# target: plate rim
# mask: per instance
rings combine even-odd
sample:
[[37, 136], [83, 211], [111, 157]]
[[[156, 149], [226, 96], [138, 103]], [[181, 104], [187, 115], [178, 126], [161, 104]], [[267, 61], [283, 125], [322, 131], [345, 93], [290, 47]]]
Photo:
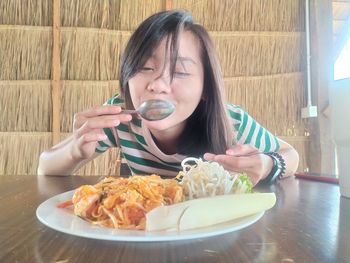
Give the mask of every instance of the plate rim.
[[[98, 226], [94, 226], [80, 218], [73, 215], [71, 215], [73, 219], [69, 221], [77, 220], [78, 224], [86, 225], [92, 229], [96, 229], [101, 231], [105, 230], [107, 233], [93, 233], [68, 229], [68, 228], [58, 226], [47, 219], [48, 215], [43, 214], [45, 209], [52, 208], [55, 213], [64, 215], [62, 208], [58, 208], [51, 203], [55, 202], [57, 204], [72, 196], [75, 190], [71, 190], [51, 197], [40, 204], [36, 210], [36, 217], [42, 224], [49, 228], [59, 232], [78, 237], [88, 238], [89, 239], [113, 241], [134, 242], [154, 242], [175, 241], [179, 241], [211, 237], [225, 234], [238, 231], [252, 225], [262, 218], [265, 212], [263, 211], [244, 217], [210, 226], [189, 230], [185, 230], [180, 232], [172, 231], [166, 232], [168, 231], [149, 232], [138, 230], [128, 230], [105, 228]], [[137, 233], [142, 235], [129, 235], [133, 232]], [[124, 232], [124, 235], [118, 235], [118, 232]], [[243, 223], [239, 223], [236, 221], [243, 221]], [[223, 226], [228, 225], [227, 228]]]

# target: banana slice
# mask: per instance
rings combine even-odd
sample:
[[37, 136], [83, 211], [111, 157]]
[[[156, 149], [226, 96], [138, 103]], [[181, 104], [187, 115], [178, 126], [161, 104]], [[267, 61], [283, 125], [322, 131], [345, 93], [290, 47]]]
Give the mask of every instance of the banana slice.
[[146, 231], [181, 231], [210, 226], [257, 213], [270, 209], [276, 204], [276, 197], [274, 193], [251, 193], [249, 194], [237, 194], [223, 195], [212, 197], [196, 199], [168, 206], [157, 207], [146, 214]]

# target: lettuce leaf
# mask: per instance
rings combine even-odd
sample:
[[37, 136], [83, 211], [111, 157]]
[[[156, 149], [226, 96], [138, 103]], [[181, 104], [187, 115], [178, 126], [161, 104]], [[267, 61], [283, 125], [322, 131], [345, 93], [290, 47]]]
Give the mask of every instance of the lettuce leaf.
[[234, 193], [238, 194], [241, 193], [252, 193], [253, 184], [250, 179], [245, 173], [240, 173], [242, 174], [239, 174], [232, 187], [231, 192]]

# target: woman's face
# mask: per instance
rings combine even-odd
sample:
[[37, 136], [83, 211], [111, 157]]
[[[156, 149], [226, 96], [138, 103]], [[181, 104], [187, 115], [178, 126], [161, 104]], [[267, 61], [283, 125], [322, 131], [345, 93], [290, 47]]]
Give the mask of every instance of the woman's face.
[[159, 121], [148, 121], [144, 120], [144, 122], [149, 129], [156, 131], [165, 131], [169, 129], [178, 130], [180, 133], [185, 126], [186, 119], [193, 113], [202, 97], [203, 87], [203, 67], [200, 54], [201, 50], [201, 44], [195, 35], [188, 31], [184, 31], [179, 36], [179, 44], [178, 55], [176, 64], [174, 78], [170, 84], [170, 72], [169, 49], [166, 48], [166, 39], [163, 39], [158, 47], [153, 54], [146, 62], [142, 69], [129, 80], [129, 86], [131, 99], [135, 108], [138, 108], [141, 103], [150, 99], [161, 99], [173, 102], [175, 106], [175, 112], [168, 117]]

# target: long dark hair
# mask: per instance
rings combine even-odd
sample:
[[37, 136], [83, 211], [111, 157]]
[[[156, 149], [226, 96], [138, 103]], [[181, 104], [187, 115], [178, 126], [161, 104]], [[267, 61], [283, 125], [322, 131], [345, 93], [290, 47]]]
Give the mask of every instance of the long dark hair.
[[170, 50], [170, 69], [171, 79], [174, 75], [178, 49], [178, 39], [179, 35], [183, 30], [192, 32], [199, 40], [202, 46], [201, 53], [202, 64], [204, 69], [204, 83], [202, 99], [193, 113], [187, 120], [186, 127], [183, 133], [178, 140], [178, 152], [182, 154], [194, 156], [202, 156], [205, 152], [222, 153], [232, 144], [232, 135], [228, 120], [226, 108], [224, 102], [224, 88], [222, 75], [219, 62], [211, 40], [206, 30], [201, 25], [194, 23], [191, 14], [182, 10], [171, 10], [154, 14], [144, 21], [140, 25], [132, 35], [124, 51], [121, 61], [120, 78], [119, 76], [121, 91], [128, 109], [133, 107], [130, 96], [128, 83], [129, 79], [135, 75], [146, 62], [163, 39], [167, 39]]

